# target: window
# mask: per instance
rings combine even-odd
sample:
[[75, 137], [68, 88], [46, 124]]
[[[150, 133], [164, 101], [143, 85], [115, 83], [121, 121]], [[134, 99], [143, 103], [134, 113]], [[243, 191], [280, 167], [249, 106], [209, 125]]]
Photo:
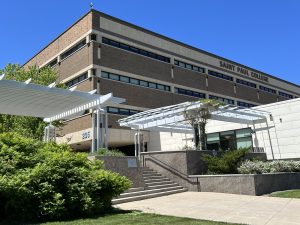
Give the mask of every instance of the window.
[[128, 51], [138, 54], [154, 59], [169, 63], [170, 63], [170, 58], [151, 52], [134, 47], [126, 44], [115, 41], [112, 40], [104, 37], [102, 39], [102, 43], [112, 46]]
[[137, 113], [141, 112], [141, 111], [129, 109], [120, 108], [112, 107], [107, 107], [107, 112], [113, 114], [124, 115], [128, 116], [129, 115], [133, 115]]
[[221, 97], [212, 95], [209, 95], [209, 99], [212, 99], [217, 100], [221, 102], [225, 102], [223, 103], [234, 105], [234, 100]]
[[148, 87], [148, 82], [144, 81], [140, 81], [140, 85], [143, 86]]
[[124, 109], [120, 108], [119, 110], [119, 114], [124, 115], [130, 115], [129, 109]]
[[180, 67], [187, 68], [185, 69], [193, 70], [198, 72], [205, 73], [205, 68], [197, 66], [183, 62], [182, 61], [174, 60], [174, 65], [176, 65]]
[[217, 72], [210, 70], [208, 70], [208, 74], [222, 79], [230, 81], [233, 81], [233, 77], [227, 75]]
[[238, 83], [242, 85], [247, 86], [254, 88], [257, 88], [257, 85], [254, 83], [239, 79], [236, 79], [236, 83]]
[[156, 89], [157, 87], [157, 85], [155, 83], [149, 82], [149, 87], [152, 88]]
[[279, 95], [286, 98], [293, 99], [293, 95], [289, 94], [279, 91]]
[[86, 40], [84, 38], [84, 40], [80, 42], [76, 45], [70, 49], [66, 51], [66, 52], [61, 55], [61, 58], [62, 60], [69, 56], [81, 48], [86, 44]]
[[57, 58], [56, 58], [50, 62], [47, 66], [51, 67], [51, 68], [55, 66], [57, 63]]
[[115, 74], [103, 71], [101, 73], [101, 77], [104, 78], [118, 81], [135, 85], [143, 86], [144, 87], [156, 89], [164, 91], [170, 92], [170, 86], [165, 85], [161, 84], [154, 83], [146, 81], [133, 78], [125, 76]]
[[250, 128], [246, 128], [244, 129], [227, 131], [219, 132], [215, 133], [207, 134], [207, 149], [210, 150], [226, 150], [231, 149], [229, 150], [234, 150], [242, 148], [252, 148], [252, 133]]
[[111, 74], [110, 73], [109, 78], [113, 80], [119, 81], [120, 76], [115, 74]]
[[104, 78], [109, 78], [109, 74], [106, 72], [101, 72], [101, 77]]
[[175, 93], [186, 95], [191, 96], [198, 98], [206, 98], [206, 94], [198, 92], [193, 91], [180, 88], [176, 88], [175, 86]]
[[272, 89], [261, 85], [259, 86], [260, 90], [274, 94], [278, 93], [277, 92], [275, 89]]
[[83, 74], [71, 80], [66, 83], [65, 83], [67, 87], [71, 87], [87, 79], [88, 78], [88, 74], [86, 73]]
[[139, 80], [132, 78], [130, 78], [130, 83], [132, 84], [139, 85]]
[[127, 83], [130, 83], [130, 81], [129, 77], [121, 76], [120, 77], [120, 81]]
[[95, 34], [91, 34], [90, 38], [92, 41], [96, 41], [97, 39], [97, 35]]
[[249, 108], [257, 106], [253, 104], [240, 101], [237, 101], [237, 105], [242, 107]]

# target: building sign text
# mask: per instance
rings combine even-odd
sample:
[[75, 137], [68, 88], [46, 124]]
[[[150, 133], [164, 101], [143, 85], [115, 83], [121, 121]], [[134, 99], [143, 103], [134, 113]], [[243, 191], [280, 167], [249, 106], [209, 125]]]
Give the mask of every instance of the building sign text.
[[220, 61], [220, 67], [224, 68], [231, 71], [236, 72], [243, 75], [266, 82], [269, 82], [268, 77], [259, 73], [255, 72], [249, 70], [232, 64], [222, 61]]

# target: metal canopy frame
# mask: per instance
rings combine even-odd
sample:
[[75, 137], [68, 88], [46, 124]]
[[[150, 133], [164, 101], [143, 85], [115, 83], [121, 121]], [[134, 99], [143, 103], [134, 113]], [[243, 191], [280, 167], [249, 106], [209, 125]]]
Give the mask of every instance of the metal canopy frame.
[[[150, 130], [175, 132], [180, 131], [186, 133], [192, 132], [192, 127], [188, 124], [183, 115], [185, 111], [193, 110], [199, 108], [204, 107], [204, 103], [198, 102], [185, 102], [180, 104], [163, 107], [142, 112], [125, 118], [118, 121], [121, 126], [131, 127], [132, 129], [143, 130]], [[251, 108], [245, 108], [233, 105], [224, 105], [226, 106], [221, 106], [215, 111], [211, 112], [211, 116], [210, 120], [215, 120], [220, 121], [237, 123], [242, 124], [248, 124], [265, 122], [267, 117], [266, 116], [270, 114], [268, 112]]]
[[[136, 156], [140, 157], [140, 153], [143, 147], [143, 143], [138, 142], [140, 141], [141, 130], [155, 131], [162, 132], [173, 132], [178, 133], [193, 134], [195, 138], [195, 130], [186, 120], [184, 116], [184, 112], [197, 109], [204, 107], [205, 103], [199, 102], [185, 102], [180, 104], [163, 107], [146, 111], [127, 117], [118, 121], [121, 126], [129, 127], [133, 129], [137, 130], [135, 137], [135, 143], [139, 143], [135, 145]], [[243, 124], [253, 124], [265, 122], [267, 123], [267, 118], [268, 112], [251, 108], [246, 108], [233, 105], [227, 105], [221, 106], [216, 110], [211, 112], [210, 120], [214, 120], [228, 122]]]
[[96, 90], [86, 92], [76, 91], [77, 86], [67, 89], [56, 88], [54, 83], [48, 86], [44, 86], [30, 83], [31, 79], [24, 82], [20, 82], [12, 80], [4, 80], [4, 74], [0, 76], [0, 114], [7, 114], [21, 116], [28, 116], [44, 118], [44, 121], [50, 123], [56, 120], [70, 119], [83, 114], [85, 110], [92, 110], [92, 125], [93, 129], [92, 152], [101, 147], [107, 147], [108, 130], [107, 127], [107, 116], [106, 111], [102, 109], [107, 106], [113, 106], [125, 102], [125, 99], [121, 98], [113, 97], [112, 93], [101, 95], [96, 94]]

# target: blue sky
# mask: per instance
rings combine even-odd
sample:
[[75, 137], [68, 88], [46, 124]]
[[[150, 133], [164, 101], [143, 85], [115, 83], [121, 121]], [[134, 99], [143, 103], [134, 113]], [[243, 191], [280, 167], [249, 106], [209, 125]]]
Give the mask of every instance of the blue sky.
[[[210, 52], [300, 85], [299, 67], [300, 63], [300, 1], [294, 0], [183, 0], [93, 0], [94, 8], [124, 20]], [[26, 61], [88, 11], [91, 1], [85, 0], [25, 0], [1, 0], [0, 5], [1, 12], [0, 17], [0, 69], [8, 63], [18, 63], [22, 64]]]

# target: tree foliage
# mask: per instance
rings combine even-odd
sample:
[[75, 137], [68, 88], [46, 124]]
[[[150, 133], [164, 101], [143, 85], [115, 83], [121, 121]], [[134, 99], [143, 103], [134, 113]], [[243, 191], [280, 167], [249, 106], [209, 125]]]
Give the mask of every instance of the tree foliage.
[[206, 126], [208, 121], [211, 117], [211, 112], [217, 110], [220, 106], [224, 105], [224, 104], [216, 100], [210, 99], [203, 99], [199, 102], [202, 103], [199, 108], [191, 109], [186, 109], [184, 112], [184, 116], [186, 120], [190, 123], [195, 130], [199, 130], [200, 134], [200, 142], [201, 150], [206, 148]]
[[[46, 125], [41, 118], [31, 117], [18, 116], [8, 115], [0, 115], [0, 133], [11, 132], [17, 132], [19, 133], [35, 139], [41, 140], [43, 136], [44, 129]], [[8, 64], [4, 69], [0, 70], [0, 74], [5, 73], [5, 79], [20, 81], [25, 81], [31, 78], [33, 83], [41, 85], [48, 85], [52, 83], [57, 81], [57, 73], [49, 67], [45, 67], [40, 69], [36, 66], [30, 67], [26, 70], [19, 65], [15, 64]], [[62, 84], [56, 85], [63, 88], [65, 86]]]
[[130, 187], [131, 183], [128, 179], [115, 173], [103, 170], [101, 161], [88, 161], [86, 153], [75, 153], [70, 150], [69, 146], [65, 145], [58, 145], [54, 143], [44, 143], [31, 139], [23, 137], [15, 133], [8, 133], [4, 134], [0, 134], [0, 220], [9, 218], [29, 220], [40, 219], [44, 220], [59, 219], [69, 219], [73, 217], [78, 217], [91, 216], [100, 212], [110, 207], [112, 198], [117, 196]]

